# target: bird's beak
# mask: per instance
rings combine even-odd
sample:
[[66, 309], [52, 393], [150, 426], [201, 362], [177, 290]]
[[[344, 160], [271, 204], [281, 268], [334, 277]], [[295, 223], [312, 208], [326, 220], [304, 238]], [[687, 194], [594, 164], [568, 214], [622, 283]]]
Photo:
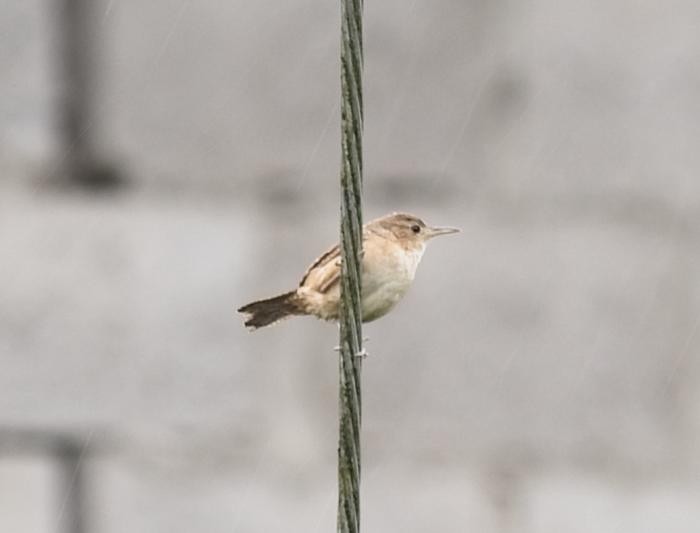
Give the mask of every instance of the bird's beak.
[[460, 232], [461, 230], [457, 228], [447, 227], [432, 227], [428, 229], [428, 238], [432, 238], [436, 236], [445, 235]]

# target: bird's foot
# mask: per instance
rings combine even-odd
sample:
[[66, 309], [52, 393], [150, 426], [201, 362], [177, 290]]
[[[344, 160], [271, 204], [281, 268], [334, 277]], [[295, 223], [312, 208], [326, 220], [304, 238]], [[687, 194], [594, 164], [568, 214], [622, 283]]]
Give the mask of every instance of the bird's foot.
[[360, 351], [354, 354], [355, 356], [364, 360], [369, 354], [365, 348], [363, 347]]
[[[369, 352], [363, 346], [361, 350], [355, 354], [354, 353], [355, 357], [359, 357], [363, 359], [365, 359], [369, 354]], [[336, 345], [333, 349], [334, 351], [339, 352], [341, 351], [341, 347]], [[369, 337], [364, 337], [363, 339], [363, 343], [364, 343], [369, 341]]]

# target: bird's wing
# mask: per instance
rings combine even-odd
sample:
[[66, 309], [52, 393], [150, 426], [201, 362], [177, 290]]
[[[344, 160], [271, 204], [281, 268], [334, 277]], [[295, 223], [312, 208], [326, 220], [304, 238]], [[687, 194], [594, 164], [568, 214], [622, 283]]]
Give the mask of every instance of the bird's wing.
[[[321, 293], [325, 293], [339, 281], [341, 273], [341, 259], [340, 246], [336, 244], [315, 260], [307, 270], [298, 285], [312, 288]], [[365, 242], [368, 236], [367, 228], [363, 228], [363, 242]], [[364, 257], [364, 249], [361, 254], [361, 261]]]
[[306, 286], [312, 288], [321, 293], [325, 293], [339, 280], [341, 268], [340, 246], [336, 244], [315, 260], [307, 270], [301, 280], [299, 286]]

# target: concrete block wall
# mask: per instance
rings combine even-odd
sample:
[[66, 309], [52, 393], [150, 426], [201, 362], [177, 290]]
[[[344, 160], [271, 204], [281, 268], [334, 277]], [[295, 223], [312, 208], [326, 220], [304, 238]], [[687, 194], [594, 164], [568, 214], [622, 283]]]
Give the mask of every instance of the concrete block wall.
[[[697, 74], [693, 66], [700, 42], [694, 30], [700, 14], [693, 2], [639, 3], [445, 2], [367, 3], [366, 219], [397, 209], [413, 211], [436, 223], [461, 226], [464, 233], [430, 246], [414, 287], [393, 315], [367, 327], [371, 357], [365, 368], [365, 528], [413, 531], [698, 531], [700, 417], [698, 238]], [[311, 320], [295, 320], [249, 335], [233, 310], [247, 300], [291, 288], [312, 258], [337, 237], [337, 6], [324, 3], [104, 2], [97, 11], [103, 41], [96, 132], [103, 146], [131, 177], [131, 189], [113, 197], [43, 192], [40, 180], [59, 160], [51, 130], [52, 64], [49, 13], [38, 3], [12, 1], [0, 18], [9, 45], [0, 58], [0, 139], [0, 287], [0, 425], [75, 432], [85, 445], [89, 532], [328, 530], [335, 520], [336, 328]], [[51, 457], [4, 452], [0, 458], [0, 531], [41, 533], [60, 530], [62, 497]]]

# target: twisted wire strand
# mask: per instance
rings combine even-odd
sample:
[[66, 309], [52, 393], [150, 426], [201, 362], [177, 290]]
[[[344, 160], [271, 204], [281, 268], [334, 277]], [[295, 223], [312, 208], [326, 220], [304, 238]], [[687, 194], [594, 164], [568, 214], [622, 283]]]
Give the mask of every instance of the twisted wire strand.
[[338, 457], [338, 509], [337, 532], [342, 533], [360, 533], [360, 500], [359, 493], [361, 464], [360, 449], [361, 403], [361, 387], [362, 347], [361, 270], [362, 238], [362, 140], [363, 118], [362, 77], [363, 60], [362, 41], [362, 16], [363, 0], [341, 0], [341, 80], [342, 104], [341, 132], [342, 144], [341, 184], [341, 266], [340, 352], [339, 365], [340, 383], [339, 406], [340, 423]]

